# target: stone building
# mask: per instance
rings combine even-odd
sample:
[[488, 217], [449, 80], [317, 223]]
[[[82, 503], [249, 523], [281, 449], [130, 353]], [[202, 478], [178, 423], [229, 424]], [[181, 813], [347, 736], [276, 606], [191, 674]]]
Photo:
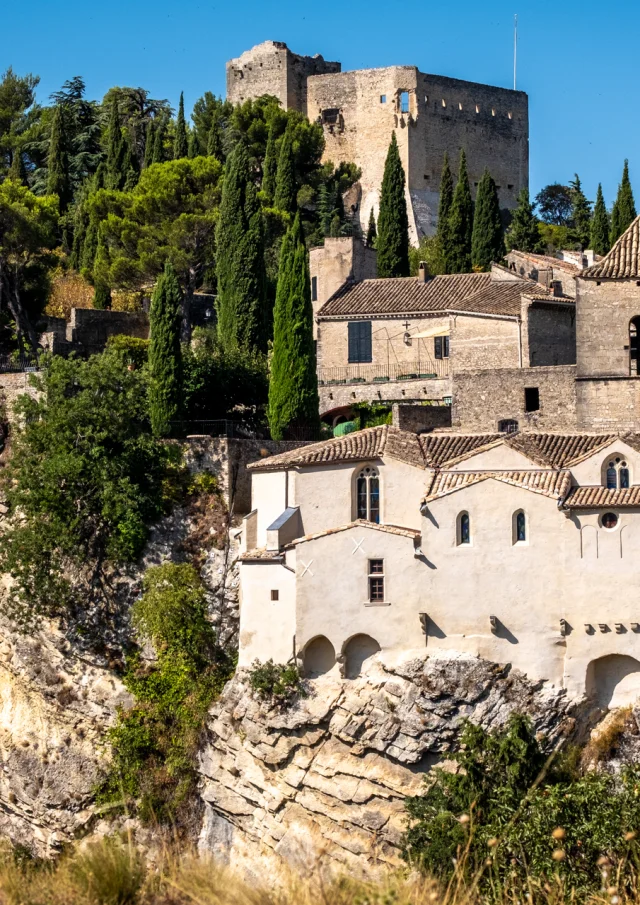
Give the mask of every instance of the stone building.
[[434, 233], [437, 222], [440, 178], [445, 151], [449, 156], [455, 173], [461, 148], [466, 151], [472, 195], [488, 166], [497, 184], [502, 209], [514, 209], [520, 189], [528, 187], [528, 99], [525, 93], [420, 72], [414, 65], [341, 72], [340, 63], [328, 63], [321, 57], [299, 57], [279, 42], [264, 42], [227, 64], [227, 98], [235, 103], [265, 94], [277, 95], [284, 107], [296, 109], [322, 124], [326, 141], [324, 161], [355, 163], [362, 171], [361, 181], [349, 198], [353, 211], [365, 230], [372, 207], [377, 215], [384, 165], [392, 132], [396, 135], [406, 175], [411, 240], [416, 245], [421, 236]]

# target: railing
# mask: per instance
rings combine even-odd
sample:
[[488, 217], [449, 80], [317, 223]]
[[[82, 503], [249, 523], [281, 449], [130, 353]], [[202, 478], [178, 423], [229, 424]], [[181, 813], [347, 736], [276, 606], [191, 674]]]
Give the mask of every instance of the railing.
[[34, 371], [38, 370], [39, 366], [38, 356], [20, 355], [12, 354], [10, 355], [0, 355], [0, 373], [14, 373]]
[[344, 367], [324, 368], [318, 368], [318, 383], [325, 386], [340, 384], [365, 383], [381, 383], [417, 379], [425, 379], [444, 378], [449, 375], [449, 358], [440, 360], [424, 359], [408, 363], [392, 363], [387, 365], [355, 364]]

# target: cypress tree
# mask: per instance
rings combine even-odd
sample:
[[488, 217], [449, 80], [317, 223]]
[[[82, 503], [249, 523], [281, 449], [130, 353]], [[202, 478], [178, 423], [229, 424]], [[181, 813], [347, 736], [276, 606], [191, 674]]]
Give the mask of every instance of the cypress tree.
[[269, 389], [268, 419], [272, 438], [277, 440], [285, 438], [288, 429], [293, 426], [307, 426], [317, 431], [319, 427], [319, 406], [315, 351], [313, 337], [313, 312], [311, 300], [308, 259], [299, 213], [283, 239], [280, 260], [274, 314], [274, 332]]
[[96, 253], [93, 267], [94, 291], [93, 307], [97, 309], [105, 309], [111, 307], [111, 293], [108, 280], [109, 270], [109, 257], [102, 233], [99, 229]]
[[173, 155], [174, 159], [180, 159], [188, 157], [188, 140], [185, 116], [184, 111], [184, 99], [183, 92], [181, 92], [179, 105], [179, 109], [176, 124], [176, 130], [174, 144]]
[[465, 153], [462, 149], [460, 156], [459, 173], [448, 220], [449, 244], [445, 251], [448, 273], [465, 273], [471, 271], [471, 245], [473, 226], [473, 205], [468, 178]]
[[153, 163], [154, 147], [154, 140], [155, 136], [154, 127], [154, 120], [149, 120], [146, 131], [145, 140], [144, 169], [148, 168]]
[[124, 154], [122, 168], [123, 175], [122, 184], [123, 191], [130, 191], [137, 185], [139, 178], [138, 160], [133, 148], [134, 139], [132, 135], [129, 138], [124, 140]]
[[166, 123], [163, 117], [156, 126], [155, 129], [153, 152], [153, 163], [161, 163], [165, 161], [165, 153], [164, 144], [166, 129]]
[[489, 270], [492, 263], [500, 261], [505, 254], [503, 231], [496, 185], [488, 170], [485, 170], [478, 186], [474, 214], [472, 238], [472, 264], [474, 268], [485, 271]]
[[214, 157], [224, 163], [225, 157], [223, 149], [221, 124], [219, 111], [215, 110], [212, 117], [211, 126], [208, 134], [207, 149], [207, 155]]
[[609, 237], [610, 226], [608, 213], [605, 204], [601, 184], [599, 184], [591, 224], [590, 243], [590, 247], [598, 255], [604, 255], [610, 250]]
[[392, 135], [386, 160], [381, 190], [377, 228], [378, 232], [377, 243], [377, 269], [378, 277], [398, 277], [409, 276], [409, 249], [408, 218], [405, 194], [405, 175], [400, 158], [395, 132]]
[[149, 407], [152, 429], [155, 436], [167, 436], [171, 433], [172, 423], [179, 419], [182, 381], [181, 335], [182, 317], [182, 295], [176, 274], [171, 264], [167, 263], [153, 293], [150, 311], [149, 379]]
[[64, 110], [62, 105], [56, 105], [53, 115], [47, 162], [48, 166], [48, 172], [46, 188], [47, 194], [54, 194], [58, 196], [61, 214], [66, 211], [72, 199], [72, 193], [69, 174], [67, 147], [64, 125]]
[[523, 188], [518, 195], [518, 205], [513, 214], [512, 221], [506, 236], [508, 250], [515, 249], [523, 252], [534, 253], [538, 250], [540, 242], [540, 234], [538, 228], [538, 222], [533, 212], [534, 204], [530, 203], [528, 189]]
[[591, 206], [583, 192], [580, 179], [576, 172], [574, 180], [570, 184], [570, 189], [572, 204], [572, 211], [571, 215], [572, 223], [572, 231], [582, 250], [589, 248], [591, 221]]
[[121, 128], [117, 98], [113, 95], [107, 137], [107, 153], [105, 179], [105, 187], [109, 189], [122, 189], [126, 176], [124, 169], [124, 165], [126, 153], [126, 147]]
[[634, 199], [629, 177], [628, 160], [624, 160], [624, 164], [623, 173], [612, 215], [611, 222], [611, 233], [610, 240], [612, 246], [631, 224], [636, 217], [636, 211]]
[[15, 182], [25, 186], [27, 185], [27, 174], [23, 156], [20, 148], [14, 148], [12, 154], [12, 159], [8, 174], [8, 178]]
[[454, 189], [452, 176], [449, 163], [448, 155], [445, 151], [441, 176], [437, 231], [436, 234], [440, 247], [445, 255], [449, 244], [449, 218], [453, 196]]
[[282, 139], [276, 175], [276, 186], [274, 196], [274, 207], [282, 211], [294, 214], [297, 209], [297, 196], [291, 127], [288, 126]]
[[275, 122], [275, 118], [271, 121], [263, 165], [262, 191], [264, 195], [267, 206], [272, 206], [274, 201], [276, 190], [277, 179], [278, 159], [276, 151]]
[[197, 137], [196, 136], [195, 131], [191, 130], [188, 136], [188, 155], [189, 159], [195, 159], [198, 155]]
[[320, 223], [320, 229], [323, 236], [326, 237], [330, 235], [334, 210], [330, 193], [325, 182], [323, 183], [319, 190], [318, 204], [317, 211]]
[[366, 240], [366, 246], [373, 248], [376, 246], [377, 234], [376, 220], [373, 206], [371, 207]]
[[224, 350], [257, 348], [265, 353], [270, 330], [270, 321], [266, 300], [266, 278], [264, 256], [264, 234], [261, 210], [251, 175], [248, 156], [243, 142], [239, 142], [227, 160], [218, 222], [216, 231], [218, 296], [217, 303], [219, 340]]

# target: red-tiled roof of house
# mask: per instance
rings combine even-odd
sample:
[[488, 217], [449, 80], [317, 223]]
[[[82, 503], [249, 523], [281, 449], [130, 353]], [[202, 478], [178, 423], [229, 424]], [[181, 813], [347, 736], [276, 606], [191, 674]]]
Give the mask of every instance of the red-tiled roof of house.
[[527, 260], [536, 265], [541, 269], [553, 267], [564, 270], [571, 274], [576, 275], [580, 273], [580, 268], [575, 264], [571, 262], [561, 260], [552, 256], [524, 252], [513, 249], [509, 254], [517, 255]]
[[604, 258], [582, 272], [581, 276], [591, 279], [635, 279], [640, 278], [640, 215], [633, 222]]
[[522, 471], [477, 471], [473, 472], [455, 471], [436, 472], [423, 502], [428, 503], [477, 483], [492, 479], [550, 497], [557, 500], [563, 500], [571, 485], [571, 476], [568, 470], [559, 471], [551, 470], [526, 470]]
[[571, 509], [640, 507], [640, 485], [622, 489], [610, 490], [603, 486], [584, 486], [571, 488], [564, 505]]
[[420, 530], [407, 528], [399, 526], [383, 524], [379, 524], [366, 520], [359, 519], [343, 525], [300, 537], [285, 545], [285, 549], [289, 549], [301, 544], [335, 534], [356, 528], [364, 528], [404, 537], [415, 539], [421, 536]]
[[500, 444], [504, 440], [505, 434], [485, 434], [469, 435], [428, 433], [420, 435], [419, 439], [426, 466], [435, 468], [447, 466]]
[[520, 452], [536, 464], [554, 468], [568, 467], [576, 464], [601, 449], [605, 447], [618, 438], [618, 434], [597, 434], [579, 433], [571, 434], [549, 433], [524, 433], [507, 436], [505, 443], [512, 448]]

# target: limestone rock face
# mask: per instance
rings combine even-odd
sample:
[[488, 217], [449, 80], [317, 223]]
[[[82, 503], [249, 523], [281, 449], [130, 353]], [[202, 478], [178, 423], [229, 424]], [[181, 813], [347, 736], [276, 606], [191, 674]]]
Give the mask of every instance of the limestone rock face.
[[530, 715], [537, 729], [551, 740], [574, 729], [577, 706], [563, 691], [543, 683], [534, 683], [507, 667], [470, 657], [428, 658], [421, 652], [398, 663], [385, 662], [379, 654], [364, 677], [352, 681], [326, 678], [306, 682], [308, 695], [284, 710], [259, 701], [250, 690], [247, 673], [238, 673], [211, 711], [207, 742], [200, 757], [205, 817], [200, 840], [201, 849], [250, 873], [258, 874], [262, 864], [276, 869], [284, 862], [311, 867], [320, 856], [349, 870], [369, 870], [376, 865], [395, 865], [399, 862], [401, 836], [405, 826], [404, 798], [420, 790], [425, 774], [455, 747], [463, 721], [468, 718], [489, 729], [503, 725], [513, 711]]

